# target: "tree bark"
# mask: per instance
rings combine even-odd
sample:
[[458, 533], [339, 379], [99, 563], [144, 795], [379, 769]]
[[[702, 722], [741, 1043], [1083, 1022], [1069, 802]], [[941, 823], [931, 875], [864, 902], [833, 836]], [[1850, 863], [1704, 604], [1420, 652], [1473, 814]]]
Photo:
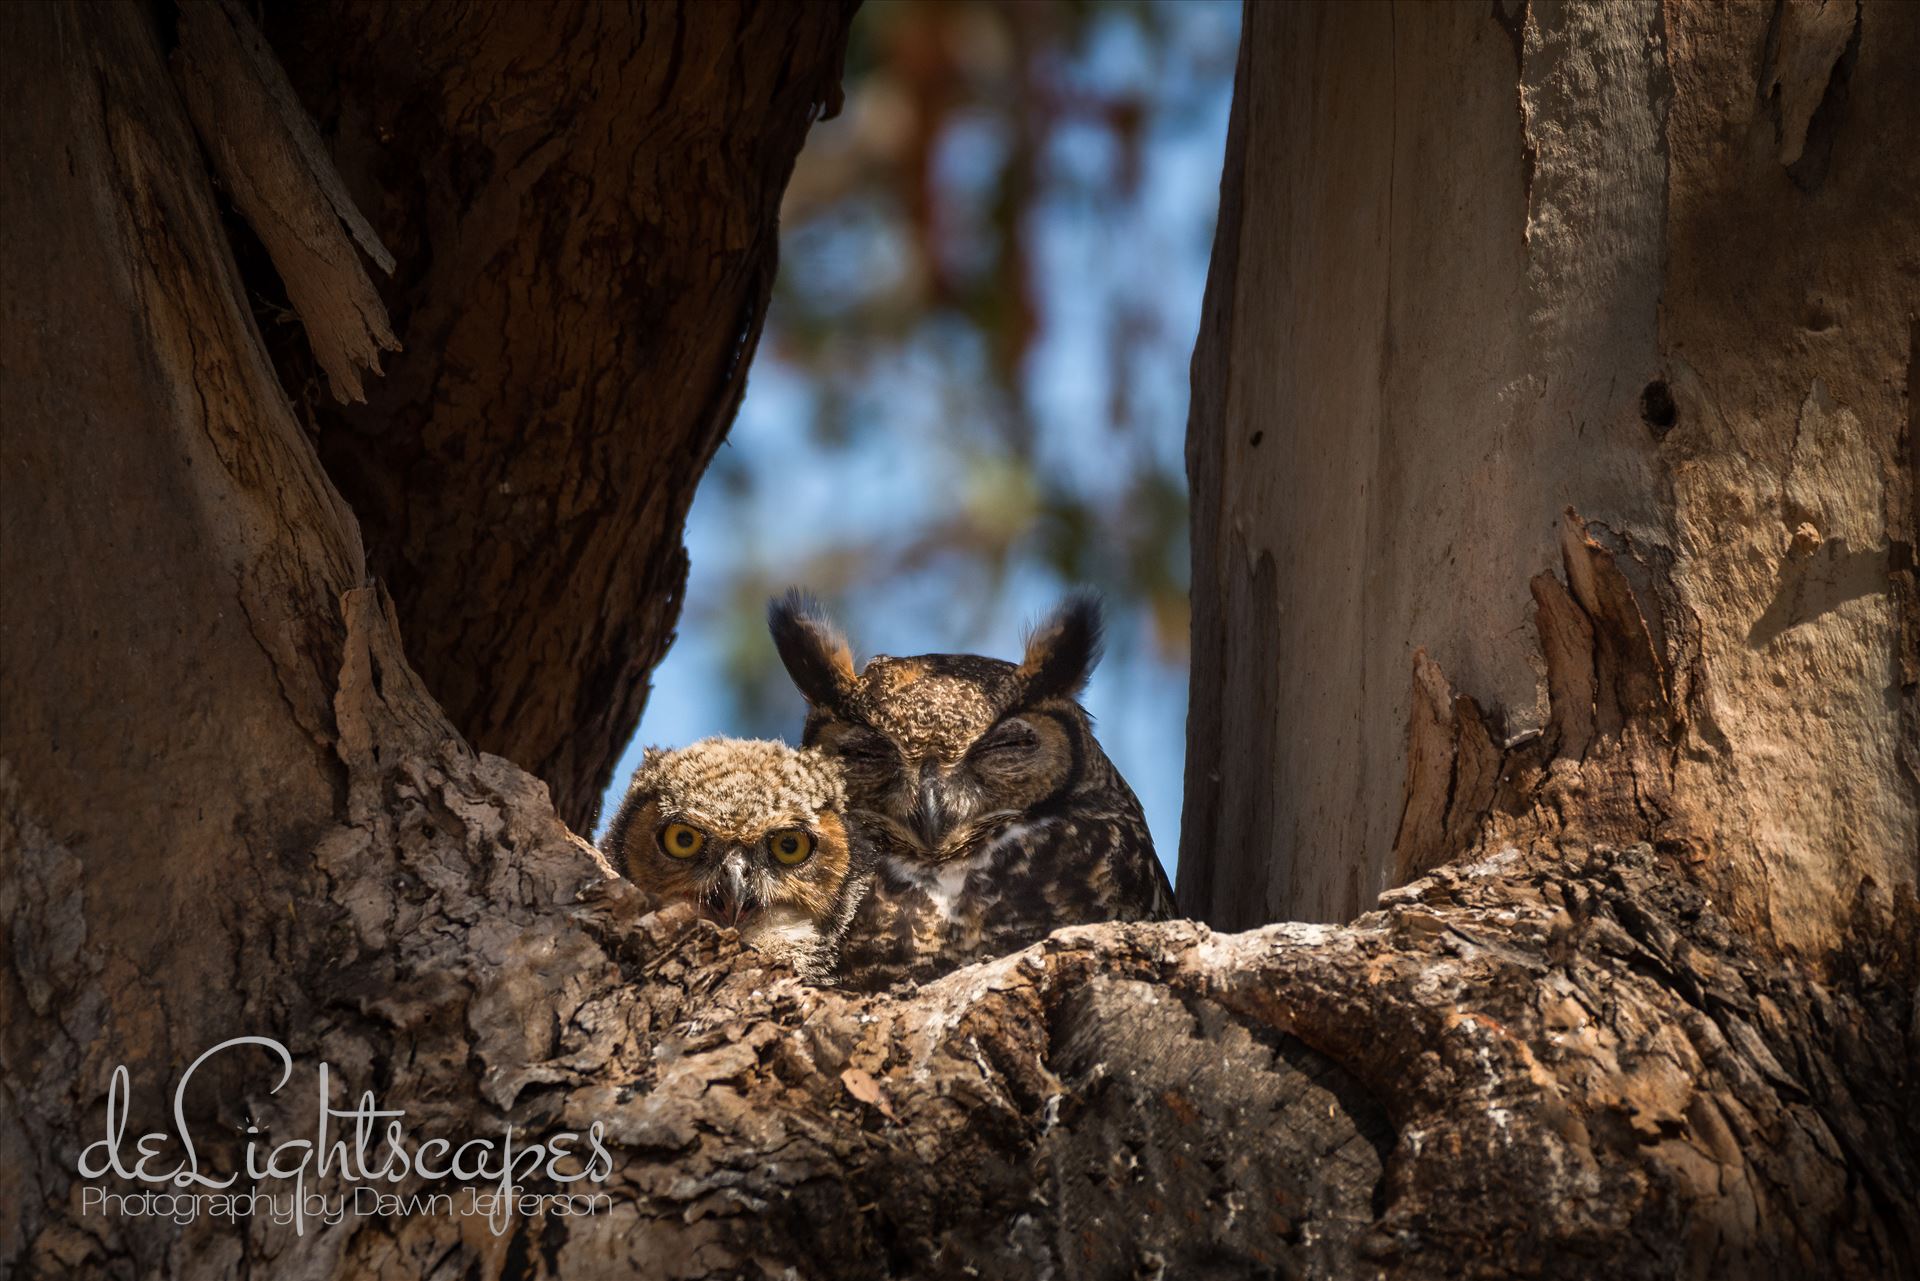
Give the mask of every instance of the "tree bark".
[[358, 515], [370, 565], [392, 591], [414, 664], [467, 741], [520, 764], [548, 783], [562, 817], [585, 832], [647, 698], [649, 674], [671, 642], [688, 570], [680, 534], [697, 483], [737, 409], [769, 299], [777, 260], [779, 200], [810, 122], [839, 108], [839, 68], [852, 6], [721, 3], [406, 5], [333, 0], [273, 8], [269, 33], [338, 158], [347, 184], [401, 264], [387, 293], [402, 347], [356, 405], [319, 395], [296, 343], [281, 364], [300, 396], [328, 473]]
[[[1706, 586], [1746, 590], [1753, 565], [1676, 545], [1671, 561], [1556, 506], [1551, 538], [1517, 576], [1546, 690], [1539, 734], [1504, 736], [1431, 657], [1418, 663], [1399, 867], [1414, 878], [1347, 925], [1283, 923], [1226, 935], [1192, 922], [1082, 927], [920, 989], [861, 997], [768, 970], [732, 933], [651, 905], [563, 824], [536, 777], [469, 744], [404, 646], [401, 608], [369, 574], [350, 507], [276, 381], [236, 266], [188, 112], [199, 89], [170, 77], [147, 9], [4, 9], [8, 101], [5, 270], [4, 738], [0, 738], [0, 894], [9, 960], [0, 994], [6, 1108], [0, 1110], [0, 1254], [23, 1276], [361, 1277], [842, 1276], [1886, 1276], [1913, 1272], [1920, 1176], [1913, 878], [1833, 882], [1840, 920], [1817, 958], [1790, 949], [1747, 897], [1761, 796], [1704, 823], [1700, 787], [1717, 804], [1749, 767], [1729, 726], [1777, 696], [1721, 680]], [[237, 1033], [276, 1038], [295, 1056], [286, 1084], [268, 1058], [229, 1053], [195, 1076], [183, 1109], [208, 1169], [239, 1169], [248, 1132], [311, 1138], [319, 1064], [331, 1064], [336, 1105], [369, 1089], [419, 1137], [538, 1136], [600, 1124], [616, 1160], [599, 1213], [516, 1215], [499, 1236], [478, 1220], [414, 1208], [302, 1223], [89, 1213], [79, 1154], [104, 1135], [114, 1066], [130, 1067], [129, 1136], [170, 1128], [169, 1092], [200, 1051]], [[1246, 402], [1252, 337], [1303, 332], [1265, 309], [1297, 305], [1337, 317], [1359, 285], [1350, 273], [1278, 288], [1248, 200], [1278, 156], [1261, 95], [1299, 83], [1286, 61], [1318, 47], [1375, 57], [1367, 6], [1326, 10], [1303, 41], [1290, 5], [1250, 9], [1207, 328], [1196, 358], [1197, 534], [1238, 528], [1207, 488], [1209, 413]], [[1645, 56], [1682, 84], [1742, 48], [1672, 15], [1658, 51], [1600, 32], [1561, 42], [1617, 86]], [[1246, 572], [1268, 595], [1197, 579], [1196, 614], [1273, 625], [1303, 612], [1308, 588], [1269, 555]], [[1879, 430], [1834, 390], [1806, 440], [1841, 455]], [[1885, 101], [1876, 35], [1865, 16], [1849, 67], [1852, 111]], [[1295, 728], [1241, 710], [1233, 741], [1276, 760]], [[305, 209], [332, 208], [322, 172], [288, 164]], [[421, 268], [414, 243], [371, 216], [402, 277]], [[1891, 660], [1834, 689], [1841, 726]], [[1225, 793], [1226, 804], [1289, 816], [1290, 794]], [[1236, 669], [1281, 690], [1285, 673], [1236, 650]], [[396, 306], [408, 358], [440, 359]], [[1894, 857], [1859, 841], [1844, 849], [1877, 876]], [[1865, 362], [1887, 336], [1872, 328], [1837, 350]], [[1334, 108], [1347, 101], [1337, 61], [1319, 79]], [[1867, 619], [1879, 598], [1855, 597], [1825, 614]], [[1283, 522], [1280, 506], [1244, 511], [1249, 531]], [[208, 67], [250, 65], [240, 35]], [[1670, 373], [1682, 434], [1693, 385]], [[1261, 827], [1236, 830], [1259, 849], [1289, 848]], [[1505, 548], [1462, 541], [1459, 557], [1503, 558]], [[1705, 705], [1727, 744], [1699, 743]], [[1860, 326], [1886, 319], [1845, 295]]]
[[[1495, 767], [1506, 747], [1541, 738], [1574, 762], [1661, 707], [1676, 719], [1661, 789], [1613, 839], [1661, 840], [1696, 852], [1724, 910], [1757, 936], [1814, 960], [1841, 944], [1865, 887], [1910, 894], [1920, 862], [1920, 621], [1914, 589], [1914, 299], [1920, 295], [1920, 161], [1884, 142], [1920, 131], [1908, 70], [1920, 54], [1920, 21], [1907, 5], [1561, 6], [1500, 3], [1488, 6], [1252, 6], [1189, 442], [1195, 513], [1194, 654], [1180, 898], [1187, 911], [1230, 929], [1283, 917], [1341, 921], [1501, 823]], [[1534, 639], [1536, 610], [1577, 618], [1528, 583], [1559, 562], [1565, 509], [1574, 508], [1641, 598], [1664, 693], [1633, 691], [1627, 705], [1554, 722], [1555, 679], [1585, 680]]]

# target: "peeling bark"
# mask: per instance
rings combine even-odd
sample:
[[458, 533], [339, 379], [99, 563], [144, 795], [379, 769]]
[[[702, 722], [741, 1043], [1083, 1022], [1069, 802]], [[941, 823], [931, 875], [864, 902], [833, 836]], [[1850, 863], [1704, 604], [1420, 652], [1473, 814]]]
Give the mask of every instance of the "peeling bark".
[[221, 182], [264, 243], [337, 400], [364, 401], [361, 370], [380, 373], [380, 352], [398, 349], [384, 307], [359, 262], [354, 245], [390, 274], [396, 263], [348, 195], [281, 69], [247, 15], [229, 0], [187, 5], [180, 12], [175, 64], [187, 108]]
[[[697, 483], [739, 404], [775, 276], [779, 200], [810, 123], [838, 109], [839, 68], [852, 6], [717, 3], [398, 5], [334, 0], [270, 9], [267, 33], [324, 133], [351, 192], [401, 264], [386, 296], [404, 347], [361, 406], [339, 407], [309, 395], [305, 409], [328, 473], [359, 516], [371, 567], [391, 588], [417, 668], [466, 739], [541, 776], [569, 824], [588, 831], [617, 757], [640, 720], [651, 672], [674, 635], [687, 568], [680, 532]], [[290, 387], [306, 383], [297, 345], [280, 360]]]
[[[1822, 112], [1836, 113], [1845, 96], [1850, 65], [1843, 65], [1843, 58], [1856, 50], [1861, 22], [1860, 0], [1778, 0], [1767, 32], [1765, 62], [1759, 93], [1774, 115], [1779, 162], [1799, 179], [1816, 178], [1817, 174], [1803, 164], [1814, 122]], [[1816, 158], [1820, 171], [1824, 171], [1826, 155]], [[1831, 133], [1832, 121], [1822, 135]]]

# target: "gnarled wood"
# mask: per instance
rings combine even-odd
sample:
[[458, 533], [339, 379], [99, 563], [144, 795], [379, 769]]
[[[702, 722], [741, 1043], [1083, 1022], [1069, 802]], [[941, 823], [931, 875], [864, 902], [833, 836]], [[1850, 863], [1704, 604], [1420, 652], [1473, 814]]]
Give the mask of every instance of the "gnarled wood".
[[[871, 997], [801, 986], [683, 908], [658, 912], [556, 821], [531, 777], [459, 743], [405, 665], [385, 602], [366, 589], [344, 600], [350, 636], [335, 706], [350, 792], [344, 821], [319, 836], [291, 925], [260, 913], [241, 940], [285, 959], [277, 982], [254, 990], [248, 1012], [296, 1053], [294, 1082], [270, 1096], [275, 1070], [233, 1080], [208, 1117], [302, 1134], [319, 1059], [379, 1080], [380, 1098], [421, 1134], [540, 1134], [601, 1124], [618, 1161], [603, 1213], [518, 1220], [498, 1239], [443, 1213], [248, 1226], [243, 1255], [282, 1276], [416, 1275], [450, 1261], [521, 1276], [1382, 1276], [1518, 1275], [1648, 1277], [1889, 1276], [1912, 1263], [1920, 1170], [1910, 1018], [1916, 937], [1911, 906], [1868, 895], [1857, 904], [1858, 936], [1881, 941], [1831, 985], [1757, 954], [1673, 857], [1585, 842], [1566, 810], [1542, 804], [1542, 832], [1473, 855], [1396, 891], [1349, 927], [1285, 924], [1228, 936], [1191, 923], [1081, 927], [914, 991]], [[241, 1258], [210, 1237], [117, 1220], [92, 1230], [56, 1215], [36, 1227], [30, 1272], [73, 1266], [145, 1272], [191, 1257], [197, 1275], [237, 1274]], [[1611, 779], [1625, 740], [1535, 774], [1541, 793]], [[28, 1111], [26, 1141], [53, 1146], [60, 1137]]]

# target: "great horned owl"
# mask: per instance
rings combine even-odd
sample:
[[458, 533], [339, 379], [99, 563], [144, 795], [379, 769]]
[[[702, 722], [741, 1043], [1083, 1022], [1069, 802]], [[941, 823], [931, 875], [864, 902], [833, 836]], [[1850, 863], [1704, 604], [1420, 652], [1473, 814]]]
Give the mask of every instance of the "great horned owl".
[[609, 862], [660, 902], [685, 901], [697, 904], [708, 918], [734, 927], [758, 950], [787, 959], [802, 977], [819, 983], [831, 974], [837, 946], [871, 877], [867, 845], [845, 820], [846, 800], [841, 763], [826, 754], [767, 741], [709, 738], [678, 750], [647, 749], [603, 843]]
[[1173, 894], [1154, 851], [1138, 801], [1102, 750], [1076, 697], [1098, 659], [1101, 623], [1098, 602], [1088, 595], [1071, 598], [1029, 637], [1021, 664], [972, 655], [876, 656], [856, 675], [850, 645], [807, 597], [792, 591], [769, 606], [770, 630], [785, 666], [810, 705], [801, 742], [837, 759], [844, 767], [852, 818], [873, 835], [876, 873], [842, 946], [840, 973], [851, 984], [875, 989], [902, 978], [922, 980], [976, 959], [1015, 950], [1066, 924], [1160, 918], [1173, 914]]

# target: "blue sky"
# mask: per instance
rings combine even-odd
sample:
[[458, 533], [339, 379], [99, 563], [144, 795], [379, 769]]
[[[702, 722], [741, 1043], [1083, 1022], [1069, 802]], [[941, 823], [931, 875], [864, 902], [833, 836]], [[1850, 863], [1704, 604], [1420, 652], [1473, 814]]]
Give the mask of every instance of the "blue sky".
[[[1061, 581], [1022, 524], [1040, 521], [1027, 462], [1009, 462], [983, 423], [993, 413], [985, 395], [975, 396], [982, 341], [959, 323], [930, 323], [872, 357], [842, 430], [821, 431], [822, 388], [805, 365], [780, 355], [783, 304], [777, 296], [746, 395], [721, 454], [696, 495], [685, 536], [691, 567], [679, 638], [654, 674], [654, 690], [633, 743], [618, 766], [602, 815], [611, 815], [644, 744], [680, 745], [711, 734], [797, 737], [803, 707], [797, 694], [745, 699], [736, 687], [742, 662], [771, 669], [776, 662], [763, 629], [754, 634], [743, 581], [806, 584], [822, 565], [838, 565], [846, 586], [829, 592], [860, 655], [972, 650], [1004, 658], [1018, 658], [1024, 631], [1074, 584]], [[1160, 45], [1123, 10], [1100, 16], [1059, 72], [1066, 84], [1139, 90], [1153, 103], [1139, 143], [1140, 180], [1128, 198], [1112, 198], [1120, 163], [1113, 136], [1071, 124], [1052, 135], [1044, 157], [1049, 183], [1024, 225], [1041, 325], [1023, 368], [1032, 468], [1079, 498], [1126, 516], [1129, 486], [1142, 470], [1183, 478], [1188, 360], [1200, 313], [1231, 88], [1232, 44], [1237, 35], [1238, 4], [1201, 0], [1160, 5]], [[1173, 645], [1153, 616], [1121, 589], [1110, 600], [1108, 653], [1084, 697], [1103, 744], [1140, 797], [1163, 862], [1172, 872], [1178, 847], [1188, 672], [1183, 636]], [[782, 271], [813, 289], [843, 288], [854, 294], [900, 268], [904, 247], [861, 209], [783, 243]], [[938, 159], [941, 180], [962, 195], [1001, 159], [1000, 121], [962, 119], [947, 133]], [[937, 542], [943, 522], [998, 521], [1016, 531], [1011, 560], [986, 566]], [[848, 558], [933, 541], [869, 582]], [[1141, 316], [1153, 337], [1117, 359], [1111, 337], [1117, 317]], [[853, 126], [818, 124], [807, 150], [834, 145], [827, 130], [857, 128], [858, 86], [849, 86]], [[1123, 425], [1108, 409], [1121, 382], [1131, 407]], [[1185, 546], [1169, 547], [1184, 581]]]

